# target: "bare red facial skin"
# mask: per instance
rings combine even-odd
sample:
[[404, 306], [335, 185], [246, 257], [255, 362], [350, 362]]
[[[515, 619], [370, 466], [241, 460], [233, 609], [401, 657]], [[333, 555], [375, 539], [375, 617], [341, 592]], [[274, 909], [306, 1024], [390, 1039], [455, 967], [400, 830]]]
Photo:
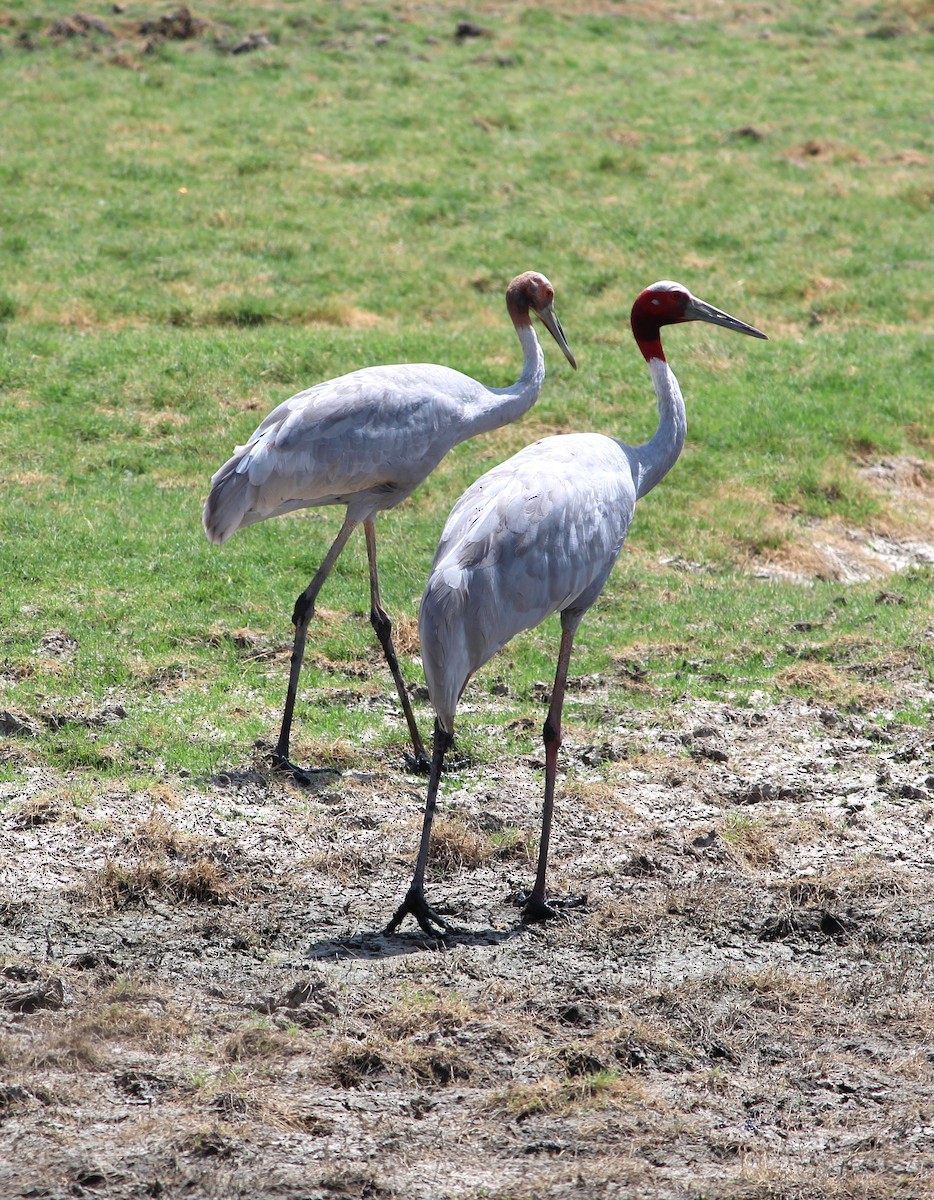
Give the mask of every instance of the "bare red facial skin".
[[534, 272], [528, 272], [515, 278], [507, 288], [506, 297], [507, 310], [514, 321], [524, 325], [530, 323], [529, 308], [541, 309], [553, 301], [554, 295], [553, 289], [542, 276]]
[[535, 307], [539, 309], [545, 308], [554, 301], [554, 291], [550, 284], [541, 277], [535, 277], [536, 290], [533, 302]]
[[631, 319], [633, 335], [646, 361], [656, 358], [664, 360], [665, 356], [660, 339], [660, 330], [663, 325], [677, 323], [683, 320], [687, 297], [683, 291], [665, 289], [659, 290], [649, 288], [640, 293], [633, 305]]

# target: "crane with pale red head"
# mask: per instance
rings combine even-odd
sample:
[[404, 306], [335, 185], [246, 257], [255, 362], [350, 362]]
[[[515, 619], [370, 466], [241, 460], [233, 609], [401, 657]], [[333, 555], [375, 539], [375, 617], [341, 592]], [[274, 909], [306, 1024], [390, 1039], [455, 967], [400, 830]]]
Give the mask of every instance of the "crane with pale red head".
[[544, 358], [530, 315], [537, 315], [574, 368], [576, 363], [554, 309], [554, 288], [543, 274], [529, 271], [514, 278], [506, 290], [506, 304], [523, 350], [523, 369], [515, 384], [495, 389], [446, 366], [423, 364], [367, 367], [316, 385], [285, 400], [267, 416], [252, 435], [214, 475], [202, 517], [206, 536], [221, 545], [238, 529], [301, 508], [343, 504], [346, 510], [341, 528], [307, 588], [297, 598], [292, 617], [295, 629], [287, 693], [272, 765], [304, 784], [311, 773], [290, 762], [288, 747], [307, 635], [318, 594], [354, 529], [362, 523], [367, 547], [370, 593], [370, 618], [391, 672], [408, 727], [415, 769], [427, 770], [429, 765], [393, 644], [391, 621], [381, 601], [377, 562], [375, 524], [377, 515], [400, 504], [425, 480], [451, 448], [469, 438], [515, 421], [536, 402], [545, 379]]

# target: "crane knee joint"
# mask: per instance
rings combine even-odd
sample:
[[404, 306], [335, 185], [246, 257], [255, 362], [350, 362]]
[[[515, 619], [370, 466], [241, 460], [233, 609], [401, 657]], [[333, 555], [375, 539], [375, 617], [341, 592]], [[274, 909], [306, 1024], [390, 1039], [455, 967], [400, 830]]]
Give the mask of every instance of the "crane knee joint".
[[391, 635], [392, 627], [391, 621], [388, 615], [385, 611], [381, 611], [375, 608], [371, 608], [370, 615], [370, 622], [381, 641], [383, 641]]
[[314, 614], [314, 605], [304, 592], [298, 598], [295, 603], [292, 616], [292, 621], [293, 625], [297, 626], [303, 623], [308, 623]]

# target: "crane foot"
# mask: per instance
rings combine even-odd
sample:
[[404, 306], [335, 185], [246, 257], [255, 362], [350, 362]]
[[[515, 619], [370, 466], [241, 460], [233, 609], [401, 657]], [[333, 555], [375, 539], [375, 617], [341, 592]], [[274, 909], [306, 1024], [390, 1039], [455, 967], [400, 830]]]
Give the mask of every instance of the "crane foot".
[[451, 927], [427, 902], [422, 888], [414, 885], [409, 888], [402, 903], [384, 930], [384, 935], [392, 935], [407, 915], [412, 915], [423, 931], [433, 936], [441, 936], [451, 931]]
[[547, 900], [530, 895], [525, 898], [520, 898], [519, 902], [523, 908], [522, 919], [524, 923], [539, 922], [557, 918], [567, 919], [568, 910], [583, 906], [587, 900], [587, 895], [557, 899]]
[[406, 768], [411, 772], [419, 775], [426, 776], [430, 774], [431, 766], [431, 760], [425, 755], [424, 751], [416, 752], [405, 750], [403, 753]]
[[291, 763], [287, 757], [275, 751], [271, 757], [271, 767], [278, 773], [290, 776], [295, 783], [303, 787], [310, 787], [325, 775], [339, 775], [340, 771], [334, 768], [303, 768]]

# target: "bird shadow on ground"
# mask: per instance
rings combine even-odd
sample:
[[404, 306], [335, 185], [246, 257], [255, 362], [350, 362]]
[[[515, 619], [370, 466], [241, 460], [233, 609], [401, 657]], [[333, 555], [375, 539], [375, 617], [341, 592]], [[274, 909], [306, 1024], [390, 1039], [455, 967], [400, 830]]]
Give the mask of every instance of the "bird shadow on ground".
[[344, 938], [322, 939], [309, 946], [302, 957], [306, 960], [374, 959], [392, 957], [426, 951], [443, 951], [463, 947], [500, 945], [526, 932], [528, 927], [521, 923], [509, 929], [451, 930], [441, 936], [430, 935], [418, 930], [386, 935], [379, 931], [366, 931]]
[[206, 778], [204, 782], [213, 786], [235, 791], [248, 789], [268, 791], [278, 785], [280, 791], [290, 784], [305, 792], [313, 793], [333, 786], [343, 773], [340, 769], [331, 767], [309, 768], [295, 768], [294, 772], [278, 771], [270, 763], [258, 765], [227, 769]]

